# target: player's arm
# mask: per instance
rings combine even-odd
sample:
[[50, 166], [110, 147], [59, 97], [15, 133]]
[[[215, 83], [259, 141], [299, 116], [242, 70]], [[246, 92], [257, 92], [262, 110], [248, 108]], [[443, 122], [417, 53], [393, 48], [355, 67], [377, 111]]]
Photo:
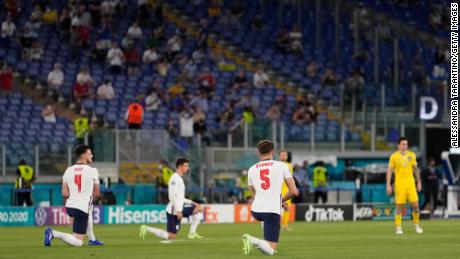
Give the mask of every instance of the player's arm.
[[62, 184], [61, 193], [64, 199], [68, 199], [70, 195], [69, 188], [67, 184], [68, 183], [64, 181]]
[[248, 185], [248, 188], [251, 193], [251, 197], [254, 199], [256, 194], [256, 190], [255, 190], [254, 186], [250, 185]]
[[414, 157], [413, 174], [415, 175], [416, 187], [418, 192], [420, 192], [422, 189], [421, 179], [420, 172], [419, 168], [418, 168], [415, 156]]
[[173, 210], [172, 213], [176, 215], [180, 221], [182, 218], [182, 211], [184, 203], [185, 198], [183, 193], [181, 194], [178, 187], [179, 182], [178, 184], [177, 180], [171, 180], [168, 186], [168, 192], [170, 201], [173, 206]]
[[299, 194], [299, 192], [295, 184], [295, 182], [292, 176], [290, 177], [285, 179], [285, 182], [288, 188], [288, 192], [286, 193], [282, 199], [282, 201], [286, 201], [291, 199]]
[[93, 187], [92, 197], [93, 201], [98, 199], [100, 196], [100, 184], [99, 180], [98, 171], [96, 170], [94, 170], [93, 181], [94, 186]]
[[391, 180], [394, 169], [394, 160], [392, 155], [390, 158], [390, 159], [388, 167], [386, 174], [386, 190], [388, 195], [391, 195], [392, 191]]

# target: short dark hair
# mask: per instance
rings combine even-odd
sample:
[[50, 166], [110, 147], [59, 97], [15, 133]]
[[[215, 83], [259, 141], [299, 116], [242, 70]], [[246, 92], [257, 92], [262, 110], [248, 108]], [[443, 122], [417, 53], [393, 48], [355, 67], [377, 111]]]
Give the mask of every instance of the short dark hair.
[[185, 158], [178, 158], [176, 161], [176, 168], [177, 168], [182, 165], [186, 163], [189, 163], [189, 160]]
[[268, 140], [261, 140], [257, 145], [257, 147], [260, 155], [261, 154], [267, 154], [273, 151], [274, 149], [274, 143], [272, 141]]
[[401, 137], [399, 137], [397, 141], [397, 144], [400, 144], [402, 140], [403, 141], [408, 141], [408, 138], [403, 136]]
[[80, 156], [87, 152], [87, 150], [92, 149], [87, 145], [77, 145], [74, 150], [74, 152], [77, 158], [78, 158], [82, 157]]

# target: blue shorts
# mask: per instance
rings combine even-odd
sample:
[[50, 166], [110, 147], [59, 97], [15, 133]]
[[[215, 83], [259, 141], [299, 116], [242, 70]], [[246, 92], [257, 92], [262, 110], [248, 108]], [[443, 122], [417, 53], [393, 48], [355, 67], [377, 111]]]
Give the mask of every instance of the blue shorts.
[[[172, 214], [166, 213], [167, 219], [167, 232], [175, 234], [180, 230], [181, 223], [180, 220], [177, 219], [177, 216]], [[192, 215], [195, 208], [195, 205], [191, 204], [184, 204], [183, 211], [182, 209], [182, 214], [184, 218], [188, 217]], [[174, 211], [174, 208], [171, 209]]]
[[256, 220], [264, 222], [263, 226], [264, 230], [264, 239], [269, 242], [278, 243], [280, 231], [280, 220], [281, 218], [279, 214], [273, 213], [265, 213], [255, 212], [251, 211], [252, 215]]
[[86, 213], [79, 209], [66, 207], [66, 211], [68, 215], [68, 216], [73, 218], [73, 232], [77, 234], [86, 234], [87, 230], [88, 222], [88, 213]]

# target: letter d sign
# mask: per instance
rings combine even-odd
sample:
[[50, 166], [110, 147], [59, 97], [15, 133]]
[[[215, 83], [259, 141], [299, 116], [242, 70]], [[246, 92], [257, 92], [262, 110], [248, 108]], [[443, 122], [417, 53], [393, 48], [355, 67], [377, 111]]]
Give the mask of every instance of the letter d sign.
[[[433, 120], [438, 114], [438, 104], [435, 98], [428, 96], [421, 96], [420, 99], [420, 119], [423, 120]], [[429, 106], [432, 109], [428, 110]]]

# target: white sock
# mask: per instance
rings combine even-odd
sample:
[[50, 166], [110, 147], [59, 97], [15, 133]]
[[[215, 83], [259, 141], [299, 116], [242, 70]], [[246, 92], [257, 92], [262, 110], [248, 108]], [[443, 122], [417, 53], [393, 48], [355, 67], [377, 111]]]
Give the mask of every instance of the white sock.
[[155, 235], [160, 238], [166, 240], [170, 237], [169, 236], [168, 232], [167, 232], [163, 230], [152, 227], [147, 227], [147, 231], [154, 234]]
[[93, 232], [93, 218], [92, 214], [93, 210], [93, 206], [90, 206], [88, 217], [88, 221], [87, 232], [86, 232], [88, 237], [90, 241], [95, 241], [96, 239], [96, 238]]
[[190, 229], [189, 234], [195, 234], [198, 226], [203, 218], [203, 214], [202, 213], [198, 213], [191, 216], [191, 225]]
[[83, 245], [83, 241], [77, 238], [71, 234], [61, 232], [54, 230], [52, 230], [52, 234], [54, 238], [57, 238], [63, 240], [64, 242], [73, 246], [81, 246]]
[[255, 245], [257, 249], [258, 249], [264, 253], [270, 255], [274, 255], [275, 251], [265, 240], [263, 240], [250, 236], [249, 235], [249, 239], [251, 243]]

